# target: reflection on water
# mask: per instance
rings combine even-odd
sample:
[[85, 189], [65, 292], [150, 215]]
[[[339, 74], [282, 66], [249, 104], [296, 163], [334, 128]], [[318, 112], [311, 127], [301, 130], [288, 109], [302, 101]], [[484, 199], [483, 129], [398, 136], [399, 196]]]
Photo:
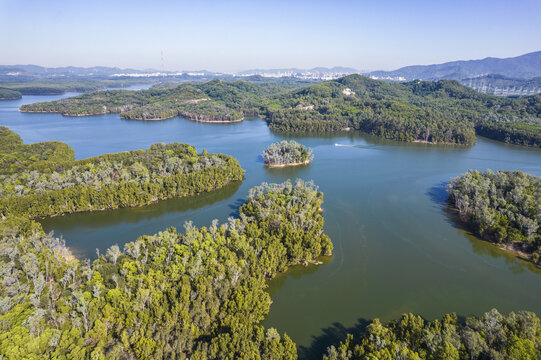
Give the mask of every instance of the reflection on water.
[[541, 269], [537, 267], [532, 263], [522, 259], [511, 252], [500, 248], [496, 245], [477, 237], [472, 233], [465, 230], [464, 235], [471, 243], [473, 251], [477, 254], [483, 256], [487, 255], [495, 259], [503, 258], [508, 266], [510, 271], [516, 274], [522, 273], [528, 271], [532, 271], [541, 275]]
[[313, 273], [317, 271], [319, 267], [329, 263], [332, 257], [328, 256], [323, 256], [317, 259], [320, 264], [297, 265], [289, 267], [286, 273], [281, 273], [277, 275], [271, 280], [268, 283], [268, 291], [272, 296], [276, 291], [280, 289], [285, 282], [289, 277], [296, 279], [301, 279], [304, 275], [308, 275]]
[[40, 223], [47, 229], [52, 228], [51, 224], [58, 225], [67, 230], [81, 226], [88, 227], [100, 227], [120, 223], [124, 223], [129, 224], [160, 217], [166, 214], [176, 212], [181, 212], [198, 209], [214, 203], [220, 201], [230, 198], [237, 191], [240, 186], [241, 182], [237, 181], [217, 190], [187, 197], [169, 199], [161, 201], [145, 206], [93, 212], [77, 213], [58, 217], [39, 219]]

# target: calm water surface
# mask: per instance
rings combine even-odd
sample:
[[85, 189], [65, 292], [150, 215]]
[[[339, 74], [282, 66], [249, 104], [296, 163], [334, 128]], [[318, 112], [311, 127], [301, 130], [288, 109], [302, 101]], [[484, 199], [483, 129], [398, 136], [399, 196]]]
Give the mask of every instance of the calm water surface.
[[297, 267], [269, 282], [273, 305], [264, 325], [275, 327], [291, 336], [297, 343], [306, 357], [321, 353], [329, 341], [365, 324], [366, 320], [377, 317], [387, 320], [406, 312], [416, 312], [430, 320], [450, 311], [465, 316], [482, 313], [496, 307], [504, 312], [523, 309], [541, 313], [541, 271], [486, 243], [476, 239], [460, 228], [445, 210], [445, 186], [451, 177], [458, 176], [469, 169], [518, 170], [541, 176], [541, 151], [503, 144], [480, 138], [472, 148], [399, 143], [357, 134], [296, 138], [302, 143], [314, 149], [315, 159], [309, 166], [284, 169], [265, 169], [259, 155], [267, 145], [288, 135], [271, 133], [264, 121], [256, 118], [233, 124], [204, 124], [177, 118], [164, 121], [145, 122], [121, 120], [118, 115], [72, 118], [54, 114], [23, 114], [16, 109], [22, 104], [61, 98], [57, 96], [26, 96], [21, 100], [0, 102], [0, 124], [20, 134], [26, 143], [51, 140], [64, 141], [74, 148], [77, 159], [104, 153], [146, 148], [155, 142], [184, 142], [209, 151], [225, 153], [236, 157], [246, 171], [246, 180], [215, 192], [196, 197], [168, 200], [146, 207], [94, 213], [81, 213], [41, 220], [44, 228], [64, 237], [68, 245], [80, 256], [95, 257], [97, 247], [102, 252], [110, 245], [127, 243], [144, 234], [152, 234], [171, 226], [180, 228], [187, 219], [200, 226], [209, 224], [214, 218], [224, 221], [235, 212], [250, 188], [263, 182], [281, 182], [289, 178], [313, 179], [325, 195], [324, 213], [326, 231], [334, 243], [334, 256], [321, 266]]

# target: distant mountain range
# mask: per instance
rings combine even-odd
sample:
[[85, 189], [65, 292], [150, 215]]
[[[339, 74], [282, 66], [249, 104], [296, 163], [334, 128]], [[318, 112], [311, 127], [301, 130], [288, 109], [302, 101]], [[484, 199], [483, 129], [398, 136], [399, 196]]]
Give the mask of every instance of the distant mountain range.
[[144, 70], [126, 69], [122, 69], [115, 67], [107, 67], [99, 66], [86, 68], [84, 67], [75, 67], [71, 66], [67, 67], [58, 67], [52, 68], [35, 65], [0, 65], [0, 78], [5, 79], [18, 80], [44, 78], [69, 77], [108, 77], [118, 73], [138, 73], [155, 72], [156, 70], [150, 69]]
[[[396, 81], [427, 80], [434, 81], [445, 79], [457, 80], [463, 84], [483, 93], [507, 96], [531, 95], [541, 93], [541, 50], [519, 56], [508, 58], [498, 58], [490, 57], [479, 60], [454, 61], [441, 64], [408, 66], [392, 71], [375, 71], [362, 74], [381, 80]], [[141, 70], [99, 66], [87, 68], [79, 67], [66, 67], [50, 68], [34, 65], [0, 65], [0, 84], [14, 82], [25, 82], [46, 79], [64, 79], [83, 78], [106, 79], [133, 78], [146, 78], [151, 81], [164, 78], [183, 81], [191, 80], [204, 81], [217, 78], [227, 80], [237, 77], [245, 79], [249, 77], [275, 78], [290, 77], [315, 81], [336, 79], [360, 71], [349, 67], [316, 67], [311, 69], [289, 68], [247, 70], [235, 73], [221, 73], [204, 70], [184, 71], [162, 71], [154, 69], [147, 69]]]
[[322, 79], [335, 78], [358, 72], [356, 69], [344, 67], [335, 67], [331, 68], [321, 67], [310, 69], [286, 68], [282, 69], [258, 69], [242, 71], [237, 73], [227, 73], [213, 72], [205, 70], [175, 71], [162, 71], [154, 69], [146, 69], [142, 70], [132, 69], [124, 69], [116, 67], [106, 67], [100, 66], [87, 68], [81, 67], [61, 67], [51, 68], [34, 65], [0, 65], [0, 81], [26, 81], [48, 78], [100, 78], [123, 77], [175, 77], [184, 76], [213, 78], [214, 77], [231, 77], [236, 76], [243, 77], [256, 75], [266, 77], [291, 77], [317, 79]]
[[460, 80], [473, 78], [493, 74], [503, 75], [510, 78], [523, 79], [529, 79], [541, 76], [541, 51], [538, 51], [515, 57], [507, 58], [496, 58], [490, 57], [479, 60], [455, 61], [441, 64], [408, 66], [392, 71], [376, 71], [365, 74], [371, 77], [385, 80], [406, 81], [418, 79], [435, 81], [442, 79], [451, 79]]
[[324, 67], [317, 67], [310, 69], [289, 68], [273, 69], [253, 69], [239, 72], [234, 75], [239, 76], [250, 76], [257, 75], [267, 77], [291, 77], [317, 79], [332, 79], [355, 73], [358, 73], [358, 70], [347, 67], [334, 67], [330, 68]]

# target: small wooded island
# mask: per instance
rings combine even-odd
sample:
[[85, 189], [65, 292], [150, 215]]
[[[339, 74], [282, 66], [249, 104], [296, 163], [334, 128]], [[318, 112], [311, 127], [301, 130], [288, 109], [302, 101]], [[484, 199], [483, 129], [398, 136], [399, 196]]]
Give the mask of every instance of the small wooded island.
[[284, 140], [284, 141], [274, 143], [269, 146], [262, 154], [265, 164], [269, 167], [277, 167], [296, 166], [309, 164], [313, 158], [312, 149], [304, 146], [293, 140], [288, 141]]
[[531, 261], [539, 267], [541, 263], [541, 177], [533, 176], [519, 171], [509, 172], [503, 171], [493, 172], [489, 170], [485, 172], [471, 170], [457, 178], [454, 178], [448, 186], [449, 190], [449, 201], [457, 210], [461, 220], [465, 223], [480, 237], [496, 244], [505, 249], [517, 253], [520, 257]]

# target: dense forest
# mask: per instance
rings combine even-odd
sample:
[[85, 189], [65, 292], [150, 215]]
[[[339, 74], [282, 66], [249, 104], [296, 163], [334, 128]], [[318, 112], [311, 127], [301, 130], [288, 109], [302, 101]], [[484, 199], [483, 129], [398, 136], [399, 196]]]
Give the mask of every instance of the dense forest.
[[396, 140], [416, 142], [471, 145], [475, 142], [477, 134], [505, 142], [536, 147], [541, 147], [541, 95], [516, 98], [505, 98], [479, 93], [452, 80], [428, 81], [414, 81], [402, 83], [389, 83], [357, 75], [350, 75], [345, 77], [295, 89], [296, 84], [258, 81], [249, 82], [239, 81], [230, 82], [214, 80], [201, 84], [182, 84], [175, 87], [163, 86], [149, 90], [133, 91], [109, 91], [92, 93], [53, 102], [23, 105], [21, 111], [55, 112], [72, 116], [119, 113], [122, 118], [144, 120], [164, 119], [178, 116], [201, 121], [235, 121], [247, 116], [258, 115], [266, 118], [271, 129], [292, 132], [331, 132], [349, 130], [358, 130], [374, 135]]
[[323, 232], [322, 195], [313, 184], [298, 180], [295, 184], [264, 185], [252, 189], [246, 203], [240, 207], [238, 216], [221, 225], [215, 220], [208, 227], [196, 228], [189, 222], [185, 224], [183, 234], [172, 228], [151, 236], [143, 236], [121, 248], [115, 244], [92, 263], [74, 258], [61, 239], [45, 234], [38, 223], [18, 217], [10, 217], [0, 220], [0, 356], [11, 359], [184, 359], [297, 359], [296, 346], [286, 334], [281, 335], [275, 328], [264, 329], [260, 323], [268, 314], [271, 303], [270, 295], [265, 291], [267, 279], [295, 264], [311, 262], [323, 255], [332, 255], [332, 243]]
[[[244, 172], [235, 158], [221, 154], [210, 154], [205, 151], [198, 153], [194, 147], [184, 144], [155, 144], [145, 151], [141, 150], [104, 155], [80, 160], [73, 160], [73, 150], [66, 145], [61, 143], [24, 145], [18, 136], [4, 127], [0, 132], [1, 145], [0, 154], [3, 165], [0, 177], [0, 216], [19, 215], [33, 218], [74, 212], [100, 210], [143, 205], [159, 200], [196, 194], [211, 191], [222, 187], [234, 181], [243, 180]], [[41, 156], [43, 161], [30, 161]]]
[[449, 200], [453, 207], [457, 209], [461, 220], [467, 224], [476, 234], [484, 239], [501, 245], [508, 249], [521, 252], [522, 256], [526, 257], [537, 265], [541, 265], [541, 178], [520, 172], [491, 171], [483, 172], [471, 170], [459, 177], [453, 179], [449, 186]]
[[271, 144], [263, 153], [263, 159], [266, 165], [270, 167], [278, 167], [300, 165], [307, 164], [311, 162], [313, 158], [312, 149], [306, 147], [293, 140], [288, 141], [284, 140], [282, 141]]
[[541, 330], [540, 319], [533, 313], [524, 311], [503, 315], [494, 309], [481, 316], [469, 318], [464, 322], [460, 322], [455, 314], [444, 315], [441, 321], [437, 320], [430, 322], [412, 314], [405, 314], [398, 320], [383, 325], [377, 318], [373, 320], [364, 333], [355, 336], [350, 334], [339, 345], [329, 347], [323, 360], [393, 360], [397, 359], [414, 360], [536, 360], [541, 358]]

